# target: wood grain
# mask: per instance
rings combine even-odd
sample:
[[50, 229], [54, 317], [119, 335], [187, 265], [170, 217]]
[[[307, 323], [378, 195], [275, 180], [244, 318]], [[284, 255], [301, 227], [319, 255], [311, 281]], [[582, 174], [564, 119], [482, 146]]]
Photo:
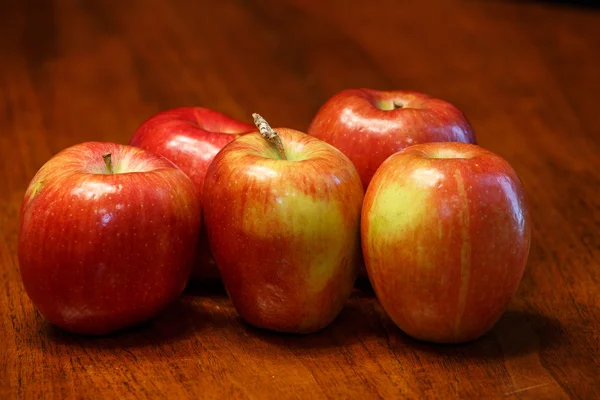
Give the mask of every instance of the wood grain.
[[[600, 125], [597, 106], [600, 89], [600, 10], [566, 4], [491, 0], [381, 1], [230, 0], [214, 1], [10, 0], [3, 2], [0, 23], [0, 398], [365, 398], [570, 398], [587, 399], [600, 398]], [[455, 103], [470, 117], [480, 144], [506, 158], [521, 176], [528, 191], [534, 224], [532, 250], [524, 279], [506, 314], [489, 334], [469, 345], [438, 346], [412, 341], [389, 321], [365, 282], [361, 282], [339, 318], [323, 332], [308, 336], [283, 335], [252, 329], [239, 320], [219, 283], [193, 284], [166, 312], [142, 326], [100, 339], [71, 336], [45, 323], [26, 297], [17, 271], [16, 240], [19, 207], [28, 182], [47, 159], [64, 147], [87, 140], [126, 142], [143, 119], [163, 109], [185, 105], [206, 106], [250, 122], [252, 112], [262, 113], [273, 125], [305, 130], [314, 112], [331, 94], [349, 87], [404, 88], [427, 92]]]

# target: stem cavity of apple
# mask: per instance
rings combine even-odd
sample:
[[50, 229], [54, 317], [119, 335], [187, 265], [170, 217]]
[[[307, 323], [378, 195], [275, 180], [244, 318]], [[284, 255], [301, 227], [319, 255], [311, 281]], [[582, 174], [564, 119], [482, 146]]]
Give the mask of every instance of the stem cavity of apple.
[[110, 174], [114, 174], [114, 172], [112, 164], [112, 157], [110, 152], [102, 155], [103, 158], [108, 172]]
[[271, 127], [265, 119], [257, 113], [252, 113], [254, 123], [258, 129], [262, 137], [266, 139], [271, 143], [275, 145], [280, 155], [281, 159], [285, 160], [287, 159], [281, 138], [275, 130], [271, 128]]
[[400, 100], [394, 100], [390, 101], [381, 101], [376, 104], [376, 107], [384, 111], [389, 111], [397, 109], [404, 108], [404, 102]]

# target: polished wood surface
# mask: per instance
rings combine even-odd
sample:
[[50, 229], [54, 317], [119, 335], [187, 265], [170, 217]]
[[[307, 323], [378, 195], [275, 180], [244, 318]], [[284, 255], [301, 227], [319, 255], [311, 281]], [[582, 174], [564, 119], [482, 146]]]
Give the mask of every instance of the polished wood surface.
[[[302, 0], [138, 1], [7, 0], [0, 13], [0, 398], [338, 398], [545, 398], [600, 399], [600, 117], [600, 10], [552, 2], [486, 0], [394, 1]], [[339, 318], [322, 332], [307, 336], [282, 335], [254, 329], [241, 322], [219, 283], [193, 284], [168, 310], [147, 324], [107, 337], [94, 338], [69, 335], [45, 323], [28, 300], [19, 277], [16, 250], [19, 207], [28, 182], [47, 159], [69, 145], [89, 140], [127, 142], [137, 126], [154, 112], [183, 105], [204, 105], [249, 122], [251, 112], [260, 112], [274, 125], [305, 130], [318, 107], [333, 93], [348, 87], [419, 90], [455, 103], [470, 117], [480, 144], [506, 158], [520, 174], [528, 193], [533, 217], [533, 241], [528, 267], [516, 296], [494, 330], [468, 345], [442, 346], [413, 341], [391, 323], [365, 282], [361, 282]]]

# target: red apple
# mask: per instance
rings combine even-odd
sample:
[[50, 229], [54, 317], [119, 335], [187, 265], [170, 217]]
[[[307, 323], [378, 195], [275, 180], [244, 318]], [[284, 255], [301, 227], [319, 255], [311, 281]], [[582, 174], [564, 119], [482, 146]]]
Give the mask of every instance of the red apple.
[[453, 105], [446, 101], [430, 97], [424, 94], [410, 91], [382, 91], [366, 89], [349, 89], [338, 93], [329, 99], [316, 114], [308, 129], [308, 133], [335, 146], [351, 159], [359, 172], [365, 191], [376, 170], [386, 158], [410, 145], [429, 142], [460, 142], [475, 143], [475, 137], [472, 128], [463, 113]]
[[[228, 143], [232, 141], [241, 134], [256, 131], [255, 127], [236, 120], [218, 112], [204, 108], [196, 107], [183, 107], [161, 112], [146, 121], [137, 129], [129, 144], [149, 150], [170, 160], [189, 176], [196, 188], [199, 201], [203, 199], [203, 187], [206, 172], [215, 155]], [[202, 229], [199, 237], [196, 261], [191, 276], [196, 279], [217, 278], [219, 273], [209, 248], [205, 230]]]
[[34, 305], [48, 321], [68, 331], [87, 334], [106, 334], [148, 319], [157, 313], [182, 292], [190, 276], [201, 219], [195, 188], [189, 178], [167, 160], [142, 149], [117, 144], [88, 142], [65, 149], [50, 160], [37, 172], [27, 189], [22, 206], [18, 242], [18, 255], [21, 275], [26, 291]]
[[227, 145], [215, 158], [206, 175], [204, 209], [206, 226], [213, 252], [219, 266], [224, 284], [238, 313], [251, 325], [277, 331], [299, 333], [314, 332], [326, 326], [338, 315], [351, 292], [356, 274], [356, 264], [359, 253], [359, 223], [363, 192], [359, 176], [351, 161], [335, 148], [315, 138], [294, 130], [282, 128], [277, 130], [282, 140], [286, 159], [266, 140], [257, 133], [246, 135]]
[[512, 167], [502, 158], [476, 145], [459, 143], [430, 143], [412, 146], [388, 158], [373, 176], [364, 200], [361, 229], [363, 252], [368, 274], [376, 295], [386, 312], [399, 328], [414, 338], [441, 343], [467, 342], [477, 338], [489, 330], [500, 317], [516, 290], [524, 272], [530, 246], [530, 217], [522, 184]]

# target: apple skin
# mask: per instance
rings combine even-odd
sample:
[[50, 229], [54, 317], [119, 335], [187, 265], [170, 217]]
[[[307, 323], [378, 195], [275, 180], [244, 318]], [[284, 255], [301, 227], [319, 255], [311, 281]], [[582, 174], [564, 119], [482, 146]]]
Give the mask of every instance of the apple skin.
[[499, 319], [520, 283], [527, 261], [531, 238], [530, 216], [522, 184], [512, 167], [500, 157], [476, 145], [459, 143], [429, 143], [412, 146], [388, 158], [376, 172], [365, 195], [361, 220], [361, 238], [368, 275], [376, 295], [386, 312], [398, 327], [413, 338], [440, 343], [455, 343], [472, 341], [487, 332]]
[[276, 148], [257, 133], [242, 136], [228, 145], [216, 156], [207, 173], [205, 185], [205, 221], [211, 247], [220, 269], [223, 282], [236, 310], [245, 321], [256, 327], [291, 333], [310, 333], [322, 329], [335, 319], [349, 297], [354, 283], [360, 250], [359, 230], [360, 212], [364, 193], [357, 171], [349, 159], [332, 146], [315, 138], [291, 129], [282, 128], [277, 130], [284, 144], [287, 160], [280, 159]]
[[[65, 330], [75, 333], [101, 335], [134, 325], [150, 318], [162, 310], [182, 292], [189, 278], [195, 255], [195, 247], [201, 223], [201, 213], [194, 186], [187, 176], [166, 159], [139, 148], [111, 143], [86, 142], [63, 150], [48, 161], [36, 174], [27, 189], [21, 210], [18, 240], [18, 255], [21, 276], [26, 291], [34, 305], [47, 320]], [[111, 152], [114, 174], [109, 174], [102, 156]]]
[[[131, 145], [149, 150], [168, 159], [185, 172], [195, 185], [200, 203], [203, 197], [203, 187], [206, 172], [215, 155], [227, 144], [242, 134], [256, 131], [256, 127], [247, 124], [215, 111], [199, 107], [182, 107], [161, 112], [148, 119], [137, 130], [130, 141]], [[219, 272], [209, 247], [205, 229], [202, 227], [198, 242], [197, 258], [192, 271], [192, 278], [196, 280], [219, 278]]]
[[308, 134], [327, 142], [339, 149], [352, 160], [358, 171], [366, 191], [371, 178], [383, 161], [393, 154], [411, 145], [430, 142], [456, 142], [475, 143], [476, 139], [472, 127], [463, 113], [451, 103], [412, 91], [382, 91], [362, 88], [344, 90], [331, 97], [317, 112], [308, 129]]

